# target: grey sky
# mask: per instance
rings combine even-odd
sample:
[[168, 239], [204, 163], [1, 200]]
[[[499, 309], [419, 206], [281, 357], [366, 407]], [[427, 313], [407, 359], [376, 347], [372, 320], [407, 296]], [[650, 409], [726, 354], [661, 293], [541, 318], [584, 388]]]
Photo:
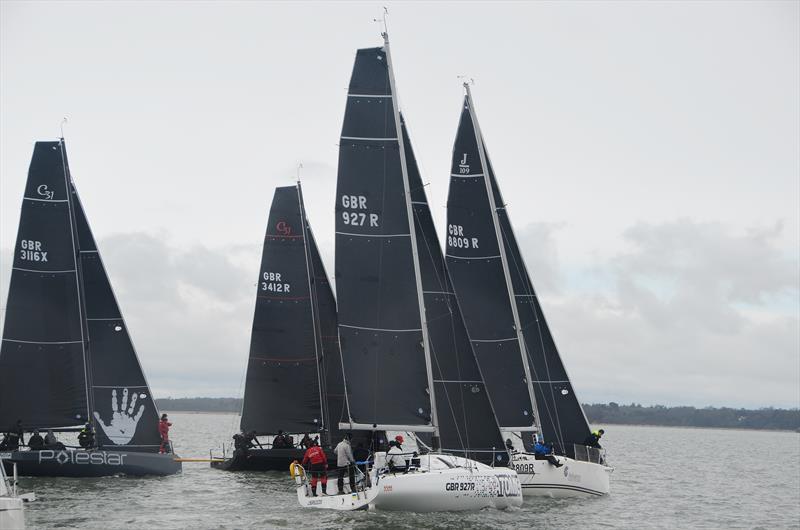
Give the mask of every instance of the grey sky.
[[[786, 2], [389, 3], [389, 23], [399, 94], [440, 234], [444, 227], [450, 157], [462, 93], [457, 74], [475, 77], [474, 94], [482, 128], [532, 276], [581, 399], [753, 406], [800, 406], [800, 2]], [[307, 209], [330, 271], [333, 275], [333, 211], [338, 139], [355, 48], [379, 45], [380, 3], [150, 2], [4, 2], [0, 3], [0, 304], [4, 305], [22, 194], [34, 140], [55, 139], [62, 116], [70, 118], [65, 130], [72, 171], [150, 382], [158, 395], [236, 395], [244, 373], [261, 241], [273, 187], [290, 183], [301, 160]]]

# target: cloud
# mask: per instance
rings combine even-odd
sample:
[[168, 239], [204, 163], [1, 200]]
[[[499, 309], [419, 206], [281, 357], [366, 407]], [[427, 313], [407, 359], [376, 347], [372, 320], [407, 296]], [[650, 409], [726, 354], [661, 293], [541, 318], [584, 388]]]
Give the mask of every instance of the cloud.
[[[780, 247], [782, 224], [736, 232], [720, 224], [680, 220], [662, 224], [638, 224], [623, 232], [630, 249], [606, 261], [586, 268], [600, 271], [607, 282], [589, 293], [576, 291], [562, 284], [560, 297], [544, 291], [543, 302], [552, 328], [583, 400], [613, 400], [696, 405], [800, 406], [800, 300], [800, 271], [797, 256]], [[525, 247], [526, 254], [535, 255], [538, 247]]]
[[[610, 401], [697, 405], [800, 406], [800, 317], [800, 283], [797, 254], [780, 247], [782, 224], [737, 231], [718, 223], [700, 223], [685, 219], [661, 224], [637, 224], [624, 231], [627, 250], [591, 263], [562, 263], [557, 248], [562, 224], [529, 224], [518, 232], [520, 246], [555, 337], [580, 398], [586, 401]], [[156, 396], [232, 396], [241, 394], [254, 306], [253, 292], [261, 245], [193, 246], [182, 248], [168, 234], [124, 233], [103, 238], [98, 244], [150, 384]], [[7, 285], [11, 252], [3, 252], [3, 287]]]

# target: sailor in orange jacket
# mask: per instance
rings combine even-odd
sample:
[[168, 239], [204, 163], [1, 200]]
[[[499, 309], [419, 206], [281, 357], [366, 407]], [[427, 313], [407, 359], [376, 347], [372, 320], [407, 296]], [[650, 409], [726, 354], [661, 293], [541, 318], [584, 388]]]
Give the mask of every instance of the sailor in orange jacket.
[[320, 481], [322, 485], [322, 491], [323, 495], [327, 495], [327, 458], [322, 448], [315, 441], [311, 441], [312, 445], [305, 452], [302, 462], [303, 467], [310, 463], [309, 471], [311, 478], [311, 486], [313, 496], [317, 496], [317, 482]]

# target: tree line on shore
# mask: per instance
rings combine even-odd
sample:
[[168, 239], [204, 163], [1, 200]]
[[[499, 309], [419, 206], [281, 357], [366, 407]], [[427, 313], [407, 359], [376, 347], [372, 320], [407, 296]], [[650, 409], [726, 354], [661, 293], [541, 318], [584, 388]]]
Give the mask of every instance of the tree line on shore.
[[[686, 406], [667, 407], [662, 405], [646, 406], [634, 403], [628, 405], [612, 402], [582, 405], [591, 424], [626, 424], [664, 426], [784, 430], [800, 431], [800, 409], [783, 409], [773, 408], [751, 409], [740, 409], [725, 407], [718, 408], [712, 407], [699, 408]], [[159, 409], [169, 411], [205, 412], [241, 412], [242, 398], [198, 398], [168, 398], [156, 399]]]

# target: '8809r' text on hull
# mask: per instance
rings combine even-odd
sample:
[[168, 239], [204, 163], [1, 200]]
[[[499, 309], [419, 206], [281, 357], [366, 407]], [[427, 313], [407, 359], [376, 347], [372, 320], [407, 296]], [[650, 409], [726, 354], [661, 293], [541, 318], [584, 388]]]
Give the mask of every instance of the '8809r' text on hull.
[[169, 475], [181, 472], [182, 464], [175, 460], [175, 455], [128, 451], [63, 449], [65, 450], [18, 451], [0, 454], [8, 471], [13, 463], [17, 464], [18, 473], [23, 476], [47, 476], [92, 477], [120, 475], [122, 474], [138, 476], [149, 475]]

